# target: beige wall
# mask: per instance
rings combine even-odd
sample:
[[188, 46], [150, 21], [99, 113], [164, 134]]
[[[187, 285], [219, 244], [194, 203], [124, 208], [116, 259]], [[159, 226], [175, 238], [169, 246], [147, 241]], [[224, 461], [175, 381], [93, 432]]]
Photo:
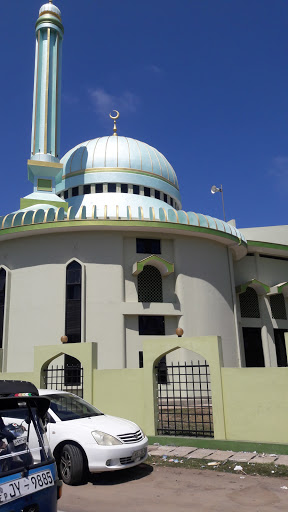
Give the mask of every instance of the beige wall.
[[[183, 327], [186, 336], [220, 335], [222, 339], [225, 366], [238, 366], [239, 350], [235, 323], [233, 295], [234, 284], [230, 274], [227, 247], [215, 241], [195, 236], [153, 233], [153, 237], [161, 238], [162, 258], [174, 264], [176, 270], [170, 276], [163, 278], [163, 303], [138, 304], [137, 277], [132, 275], [133, 264], [149, 255], [136, 253], [136, 237], [152, 237], [151, 230], [131, 232], [128, 236], [128, 231], [108, 231], [96, 229], [92, 231], [78, 231], [20, 237], [0, 243], [0, 264], [10, 269], [9, 276], [8, 297], [4, 342], [4, 370], [16, 372], [33, 370], [33, 346], [57, 345], [65, 330], [65, 279], [67, 263], [75, 258], [83, 264], [82, 342], [97, 342], [98, 352], [98, 369], [136, 368], [138, 364], [138, 354], [142, 347], [142, 338], [138, 333], [138, 315], [165, 315], [166, 336], [173, 335], [177, 326]], [[286, 279], [286, 263], [278, 260], [273, 261], [260, 258], [258, 265], [259, 279], [268, 282]], [[255, 276], [256, 264], [253, 257], [247, 257], [241, 262], [234, 263], [236, 285]], [[268, 364], [275, 365], [275, 349], [271, 335], [267, 330], [268, 350]], [[182, 360], [186, 357], [183, 352], [174, 356]]]
[[219, 244], [210, 241], [197, 239], [191, 240], [179, 237], [175, 241], [175, 257], [176, 291], [182, 310], [183, 316], [179, 324], [184, 330], [185, 336], [203, 336], [216, 335], [222, 337], [224, 360], [224, 364], [228, 366], [237, 366], [237, 342], [233, 308], [232, 291], [227, 249]]

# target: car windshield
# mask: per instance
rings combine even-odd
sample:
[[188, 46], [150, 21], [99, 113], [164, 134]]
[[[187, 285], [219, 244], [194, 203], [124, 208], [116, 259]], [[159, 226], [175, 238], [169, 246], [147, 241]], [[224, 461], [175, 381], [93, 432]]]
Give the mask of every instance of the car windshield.
[[72, 420], [89, 417], [102, 415], [104, 414], [90, 404], [86, 402], [82, 399], [72, 394], [67, 393], [63, 394], [58, 393], [56, 394], [50, 394], [46, 396], [51, 400], [50, 409], [63, 421]]
[[12, 472], [18, 472], [40, 464], [47, 464], [47, 461], [51, 461], [52, 457], [45, 432], [44, 433], [43, 425], [38, 415], [35, 407], [28, 407], [25, 401], [22, 398], [20, 402], [14, 401], [13, 405], [7, 408], [5, 407], [5, 403], [1, 403], [0, 418], [0, 476]]

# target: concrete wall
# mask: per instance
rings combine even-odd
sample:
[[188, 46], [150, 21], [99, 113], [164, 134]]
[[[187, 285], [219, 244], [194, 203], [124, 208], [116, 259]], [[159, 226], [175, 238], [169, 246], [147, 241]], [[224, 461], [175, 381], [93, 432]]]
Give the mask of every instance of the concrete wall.
[[184, 330], [185, 336], [203, 336], [216, 335], [222, 337], [224, 366], [238, 366], [237, 349], [237, 339], [234, 316], [232, 290], [233, 285], [230, 273], [227, 249], [219, 244], [205, 240], [190, 240], [178, 237], [175, 241], [175, 257], [176, 293], [181, 306], [183, 316], [179, 324]]
[[[234, 318], [232, 294], [233, 283], [230, 276], [227, 247], [203, 238], [157, 233], [156, 237], [161, 239], [161, 258], [175, 264], [175, 272], [163, 279], [163, 303], [138, 303], [137, 276], [132, 275], [134, 264], [149, 255], [136, 253], [136, 238], [152, 236], [150, 231], [137, 232], [96, 230], [92, 231], [77, 231], [22, 237], [7, 241], [0, 241], [0, 265], [5, 265], [9, 270], [9, 286], [7, 290], [7, 309], [4, 341], [3, 370], [12, 372], [33, 371], [33, 346], [58, 345], [61, 336], [65, 334], [65, 294], [66, 266], [73, 258], [82, 264], [82, 331], [81, 342], [97, 342], [98, 358], [98, 369], [138, 368], [139, 362], [139, 352], [142, 348], [142, 338], [138, 332], [138, 315], [164, 315], [166, 336], [173, 336], [179, 324], [183, 327], [186, 335], [221, 335], [223, 339], [225, 365], [237, 365], [237, 343]], [[185, 358], [183, 350], [181, 354], [174, 354], [176, 360]]]

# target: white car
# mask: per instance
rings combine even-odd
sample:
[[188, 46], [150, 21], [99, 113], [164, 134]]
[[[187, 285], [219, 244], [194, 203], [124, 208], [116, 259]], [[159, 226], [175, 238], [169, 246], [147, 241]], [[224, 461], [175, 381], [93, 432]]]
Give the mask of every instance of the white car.
[[48, 414], [47, 433], [50, 446], [58, 465], [60, 476], [67, 485], [77, 485], [81, 482], [87, 468], [91, 473], [118, 470], [132, 467], [146, 460], [148, 453], [148, 439], [138, 425], [128, 420], [103, 414], [93, 406], [79, 397], [71, 393], [44, 389], [39, 389], [39, 395], [48, 397], [51, 402]]

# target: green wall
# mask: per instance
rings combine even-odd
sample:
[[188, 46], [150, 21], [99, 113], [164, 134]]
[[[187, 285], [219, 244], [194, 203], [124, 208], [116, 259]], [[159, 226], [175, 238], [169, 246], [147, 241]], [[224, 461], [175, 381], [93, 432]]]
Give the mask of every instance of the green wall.
[[226, 429], [226, 439], [271, 443], [281, 443], [288, 444], [288, 368], [222, 368], [222, 375], [224, 410]]
[[96, 407], [108, 414], [132, 420], [138, 424], [145, 432], [146, 428], [145, 413], [145, 408], [143, 400], [144, 380], [144, 374], [143, 369], [118, 369], [114, 370], [95, 370], [93, 378], [93, 400]]
[[165, 354], [181, 347], [199, 354], [207, 360], [210, 366], [214, 427], [216, 440], [238, 441], [288, 444], [288, 368], [222, 368], [221, 339], [215, 336], [187, 338], [161, 337], [143, 342], [144, 369], [97, 370], [97, 343], [66, 344], [55, 346], [34, 347], [34, 372], [12, 373], [0, 373], [0, 379], [31, 380], [37, 387], [43, 387], [43, 369], [56, 357], [65, 353], [77, 358], [81, 361], [84, 371], [84, 398], [93, 404], [105, 413], [130, 419], [140, 425], [147, 435], [153, 436], [157, 431], [157, 412], [156, 385], [153, 368], [155, 363]]

